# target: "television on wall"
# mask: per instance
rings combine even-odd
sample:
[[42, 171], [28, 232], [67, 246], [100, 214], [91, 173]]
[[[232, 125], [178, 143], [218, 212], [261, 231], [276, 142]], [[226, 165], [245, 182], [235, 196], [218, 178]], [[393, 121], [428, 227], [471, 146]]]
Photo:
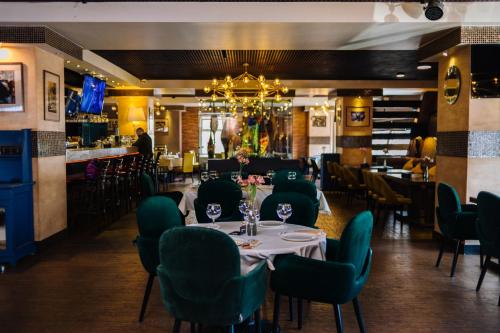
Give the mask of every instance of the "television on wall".
[[101, 114], [103, 106], [104, 98], [104, 93], [106, 86], [106, 82], [102, 80], [93, 77], [89, 75], [85, 75], [84, 78], [82, 96], [80, 111], [84, 113], [95, 114]]

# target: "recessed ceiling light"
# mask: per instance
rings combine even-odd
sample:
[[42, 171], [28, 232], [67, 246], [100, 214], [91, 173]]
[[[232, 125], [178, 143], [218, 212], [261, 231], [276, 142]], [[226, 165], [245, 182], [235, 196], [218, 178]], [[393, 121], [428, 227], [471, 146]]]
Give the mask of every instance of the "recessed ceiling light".
[[405, 76], [405, 74], [401, 72], [398, 72], [396, 75], [397, 78], [404, 78]]
[[113, 80], [110, 82], [115, 83], [115, 81]]
[[146, 79], [142, 79], [141, 82], [144, 83], [148, 81]]
[[442, 55], [445, 57], [449, 56], [448, 55], [448, 53], [449, 52], [446, 51], [442, 52]]
[[90, 70], [87, 68], [85, 68], [84, 71], [87, 72]]
[[72, 62], [69, 60], [66, 61], [67, 65], [68, 64]]
[[79, 64], [77, 64], [76, 67], [79, 68], [82, 66]]
[[417, 66], [417, 69], [420, 70], [428, 70], [432, 68], [432, 66], [430, 65], [421, 65]]

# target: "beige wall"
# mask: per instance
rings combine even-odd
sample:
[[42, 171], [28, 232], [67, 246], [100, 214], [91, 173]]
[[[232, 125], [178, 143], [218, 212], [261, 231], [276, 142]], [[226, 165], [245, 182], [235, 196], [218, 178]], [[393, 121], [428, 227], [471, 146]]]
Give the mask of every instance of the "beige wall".
[[[65, 132], [64, 101], [64, 59], [39, 48], [31, 46], [9, 47], [9, 58], [0, 60], [0, 62], [23, 62], [24, 78], [24, 93], [25, 113], [0, 113], [0, 130], [14, 130], [28, 128], [37, 131]], [[66, 228], [67, 224], [65, 156], [53, 156], [51, 157], [36, 157], [32, 159], [33, 166], [34, 192], [34, 218], [35, 240], [42, 240]], [[48, 121], [44, 120], [43, 107], [44, 107], [43, 74], [44, 69], [60, 76], [60, 122]]]
[[150, 100], [150, 98], [145, 96], [117, 96], [119, 97], [106, 98], [106, 103], [116, 103], [118, 110], [118, 126], [120, 135], [135, 135], [135, 128], [142, 127], [146, 131], [148, 130], [147, 121], [129, 122], [128, 120], [129, 108], [143, 108], [146, 120], [148, 116], [148, 111]]
[[[338, 100], [339, 106], [342, 110], [342, 119], [337, 124], [337, 136], [372, 136], [373, 120], [373, 97], [343, 97]], [[363, 161], [365, 156], [368, 163], [371, 163], [371, 148], [366, 146], [366, 153], [361, 150], [357, 146], [356, 148], [350, 147], [343, 147], [339, 151], [341, 154], [341, 164], [359, 166]], [[347, 117], [347, 107], [363, 107], [366, 106], [370, 108], [370, 125], [367, 127], [348, 127], [346, 119]]]
[[161, 111], [160, 117], [155, 115], [155, 120], [165, 121], [169, 129], [168, 133], [156, 132], [154, 134], [155, 142], [155, 146], [161, 146], [166, 145], [169, 151], [177, 152], [181, 152], [180, 141], [180, 132], [181, 126], [180, 122], [181, 116], [181, 111], [173, 110]]

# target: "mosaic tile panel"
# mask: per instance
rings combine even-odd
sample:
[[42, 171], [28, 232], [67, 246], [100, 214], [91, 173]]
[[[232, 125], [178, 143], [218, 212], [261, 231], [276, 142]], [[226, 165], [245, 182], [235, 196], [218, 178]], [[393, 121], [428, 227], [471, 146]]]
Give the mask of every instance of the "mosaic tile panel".
[[371, 147], [372, 145], [372, 136], [337, 136], [336, 141], [336, 145], [337, 147], [348, 148], [352, 148]]
[[65, 140], [66, 140], [64, 132], [46, 131], [32, 131], [32, 158], [46, 157], [59, 156], [66, 154], [65, 149]]
[[457, 131], [455, 132], [438, 132], [437, 136], [438, 140], [438, 148], [437, 146], [438, 155], [445, 156], [472, 158], [485, 158], [500, 157], [500, 131], [474, 131], [470, 132], [466, 131]]
[[500, 26], [461, 26], [461, 44], [493, 44], [500, 43]]

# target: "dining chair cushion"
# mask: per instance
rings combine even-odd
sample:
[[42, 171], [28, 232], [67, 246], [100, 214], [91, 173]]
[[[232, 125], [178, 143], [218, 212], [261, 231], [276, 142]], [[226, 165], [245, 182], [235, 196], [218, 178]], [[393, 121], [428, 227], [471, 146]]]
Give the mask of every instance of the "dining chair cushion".
[[469, 211], [462, 211], [462, 206], [458, 195], [455, 189], [447, 183], [439, 183], [437, 190], [438, 206], [436, 209], [436, 214], [439, 227], [444, 236], [454, 239], [477, 239], [476, 225], [477, 212], [473, 211], [471, 206], [466, 209]]
[[234, 241], [224, 233], [214, 230], [198, 227], [173, 228], [164, 233], [160, 240], [160, 264], [157, 269], [160, 283], [162, 298], [167, 309], [176, 319], [208, 325], [224, 326], [239, 323], [248, 318], [260, 307], [264, 300], [267, 279], [265, 261], [261, 262], [256, 268], [246, 275], [241, 275], [239, 250]]
[[370, 212], [366, 211], [359, 214], [352, 218], [343, 232], [340, 241], [327, 239], [326, 261], [317, 260], [294, 255], [277, 256], [274, 263], [275, 269], [271, 276], [271, 288], [281, 294], [331, 304], [343, 304], [350, 301], [357, 296], [366, 282], [371, 268], [372, 251], [370, 245], [373, 223], [373, 218]]
[[500, 197], [491, 193], [483, 191], [478, 194], [478, 221], [476, 225], [478, 237], [480, 242], [483, 253], [500, 259], [500, 224], [499, 220], [500, 204]]
[[312, 200], [307, 196], [303, 194], [295, 192], [281, 192], [277, 193], [274, 193], [265, 198], [261, 205], [260, 214], [260, 220], [281, 220], [278, 216], [276, 210], [279, 203], [289, 203], [292, 208], [292, 215], [285, 221], [287, 223], [312, 227], [315, 225], [317, 215], [315, 206]]
[[144, 173], [141, 176], [140, 180], [141, 188], [141, 196], [143, 199], [149, 197], [153, 196], [155, 193], [154, 183], [152, 179], [148, 174]]
[[159, 239], [164, 231], [174, 227], [183, 225], [176, 203], [171, 199], [166, 197], [149, 197], [144, 200], [138, 208], [136, 212], [136, 217], [139, 231], [139, 235], [136, 240], [136, 244], [138, 249], [141, 262], [146, 270], [151, 274], [156, 274], [156, 268], [159, 263]]
[[210, 180], [201, 184], [198, 189], [198, 195], [194, 202], [197, 221], [200, 223], [206, 223], [211, 221], [206, 214], [206, 208], [209, 203], [217, 203], [221, 205], [222, 213], [218, 221], [238, 221], [242, 219], [238, 208], [240, 200], [242, 199], [242, 192], [240, 186], [234, 182], [222, 179], [217, 179], [213, 180]]

